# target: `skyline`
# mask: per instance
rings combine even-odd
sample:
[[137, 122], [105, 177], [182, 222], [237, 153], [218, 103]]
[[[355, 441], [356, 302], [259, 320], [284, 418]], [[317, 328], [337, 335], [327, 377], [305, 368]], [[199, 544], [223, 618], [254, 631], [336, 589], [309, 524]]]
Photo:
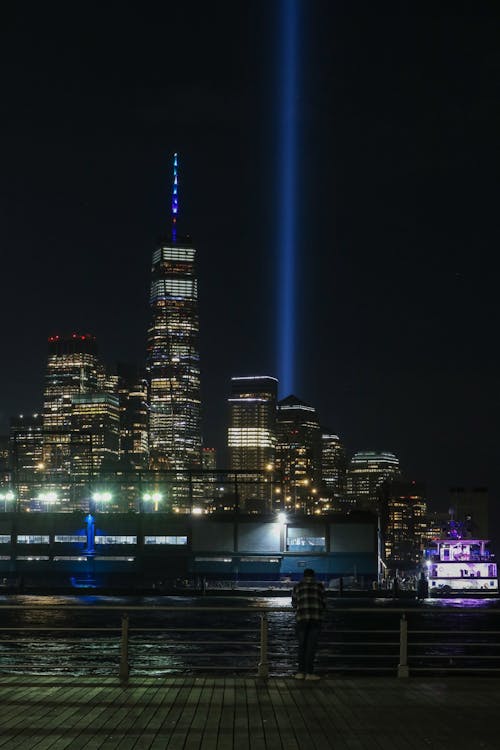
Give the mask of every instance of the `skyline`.
[[[69, 41], [57, 16], [37, 19], [37, 8], [10, 12], [5, 46], [9, 71], [6, 100], [3, 246], [5, 257], [2, 308], [4, 352], [10, 355], [2, 370], [2, 432], [6, 432], [8, 417], [40, 408], [47, 336], [66, 329], [94, 332], [105, 360], [143, 361], [148, 313], [149, 260], [156, 236], [167, 228], [171, 153], [178, 148], [185, 159], [180, 227], [191, 234], [199, 253], [201, 369], [206, 445], [222, 445], [227, 420], [218, 426], [232, 375], [278, 374], [275, 336], [277, 272], [276, 206], [276, 75], [278, 4], [263, 11], [254, 3], [239, 11], [222, 2], [210, 13], [200, 9], [192, 27], [187, 7], [157, 18], [158, 30], [138, 11], [124, 10], [114, 34], [109, 11], [95, 30], [90, 13]], [[395, 451], [408, 474], [435, 487], [487, 485], [497, 493], [495, 424], [498, 414], [494, 338], [497, 315], [493, 250], [498, 238], [493, 197], [498, 160], [496, 137], [498, 106], [492, 100], [499, 53], [493, 43], [494, 10], [465, 14], [391, 7], [382, 14], [364, 5], [357, 11], [318, 2], [302, 9], [300, 87], [301, 202], [298, 208], [297, 396], [315, 405], [325, 424], [341, 436], [349, 453], [367, 448]], [[152, 41], [173, 25], [177, 28], [163, 62]], [[34, 33], [38, 22], [54, 45], [41, 48]], [[218, 45], [204, 39], [204, 21], [216, 28]], [[195, 53], [192, 63], [181, 55], [186, 37]], [[135, 54], [128, 58], [122, 39], [135, 39]], [[168, 61], [183, 59], [172, 81]], [[18, 43], [32, 33], [34, 45]]]

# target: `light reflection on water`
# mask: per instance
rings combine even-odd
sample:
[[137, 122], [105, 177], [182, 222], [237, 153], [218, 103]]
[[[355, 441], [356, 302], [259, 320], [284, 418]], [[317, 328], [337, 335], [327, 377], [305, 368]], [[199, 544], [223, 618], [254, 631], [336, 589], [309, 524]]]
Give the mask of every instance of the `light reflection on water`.
[[[50, 674], [64, 673], [71, 674], [116, 674], [119, 661], [121, 616], [129, 607], [142, 606], [150, 608], [147, 612], [129, 611], [131, 633], [130, 658], [134, 672], [141, 674], [160, 674], [181, 670], [187, 672], [227, 667], [229, 673], [239, 671], [255, 672], [259, 657], [259, 633], [261, 612], [268, 609], [270, 659], [273, 673], [281, 674], [293, 671], [296, 653], [295, 631], [290, 596], [226, 596], [163, 596], [159, 597], [81, 596], [44, 596], [18, 595], [0, 597], [0, 605], [16, 605], [15, 609], [3, 609], [1, 621], [2, 626], [32, 627], [95, 628], [87, 633], [49, 632], [16, 634], [17, 644], [4, 640], [7, 636], [0, 632], [0, 671], [11, 671], [21, 662], [23, 671]], [[448, 644], [440, 653], [452, 659], [475, 654], [466, 644], [477, 641], [477, 636], [467, 635], [470, 630], [488, 631], [499, 628], [499, 600], [443, 599], [420, 601], [382, 599], [329, 599], [329, 611], [322, 638], [320, 660], [325, 669], [353, 669], [371, 656], [382, 671], [387, 661], [392, 671], [398, 659], [398, 633], [400, 613], [392, 610], [405, 608], [410, 630], [437, 629], [446, 634]], [[438, 650], [430, 643], [423, 651], [428, 657], [438, 656]], [[244, 630], [249, 632], [216, 632], [220, 628]], [[387, 645], [381, 645], [381, 630], [386, 630]], [[29, 610], [26, 605], [43, 605], [44, 609]], [[492, 664], [499, 654], [491, 645]], [[414, 663], [429, 664], [422, 659], [416, 654]], [[172, 611], [154, 610], [162, 606], [173, 607]], [[352, 644], [364, 639], [362, 650]], [[198, 628], [198, 632], [184, 632], [184, 628]], [[70, 609], [72, 605], [85, 606], [83, 610]], [[352, 612], [356, 607], [374, 611]], [[209, 611], [211, 607], [224, 608], [224, 611]], [[357, 651], [357, 659], [345, 655]], [[105, 606], [117, 608], [111, 611], [101, 610]], [[139, 632], [133, 632], [133, 628], [145, 628]], [[418, 638], [425, 644], [426, 635]]]

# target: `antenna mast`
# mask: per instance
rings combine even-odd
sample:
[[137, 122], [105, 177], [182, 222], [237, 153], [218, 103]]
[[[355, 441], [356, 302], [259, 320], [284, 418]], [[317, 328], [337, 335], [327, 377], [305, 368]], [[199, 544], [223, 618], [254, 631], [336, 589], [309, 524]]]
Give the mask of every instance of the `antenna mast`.
[[173, 175], [172, 198], [171, 210], [172, 216], [172, 242], [175, 243], [177, 239], [177, 226], [178, 204], [178, 155], [176, 151], [173, 158]]

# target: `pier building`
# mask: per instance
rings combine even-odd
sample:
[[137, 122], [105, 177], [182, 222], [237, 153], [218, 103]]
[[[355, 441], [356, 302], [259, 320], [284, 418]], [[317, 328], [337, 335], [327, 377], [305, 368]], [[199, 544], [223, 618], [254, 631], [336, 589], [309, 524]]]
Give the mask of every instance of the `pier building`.
[[24, 586], [33, 589], [105, 588], [132, 592], [140, 590], [171, 590], [178, 580], [221, 582], [234, 586], [246, 581], [272, 582], [292, 581], [301, 577], [305, 568], [312, 567], [324, 582], [341, 577], [362, 577], [367, 583], [377, 577], [377, 519], [369, 513], [315, 517], [293, 514], [286, 518], [280, 515], [259, 516], [235, 513], [206, 516], [170, 513], [53, 513], [35, 514], [6, 512], [0, 515], [0, 574], [5, 586]]

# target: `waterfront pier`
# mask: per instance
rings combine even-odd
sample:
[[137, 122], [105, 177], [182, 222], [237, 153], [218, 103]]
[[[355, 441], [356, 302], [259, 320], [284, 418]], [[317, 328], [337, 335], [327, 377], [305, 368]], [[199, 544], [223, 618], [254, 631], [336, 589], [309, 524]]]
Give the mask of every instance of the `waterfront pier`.
[[244, 677], [185, 676], [134, 678], [126, 688], [116, 678], [55, 676], [3, 675], [0, 679], [0, 750], [22, 749], [27, 750], [182, 750], [329, 750], [455, 750], [458, 745], [469, 750], [497, 750], [500, 745], [497, 722], [500, 688], [499, 680], [488, 678], [413, 678], [403, 681], [394, 677], [325, 677], [318, 683], [300, 683], [289, 677], [264, 679]]

